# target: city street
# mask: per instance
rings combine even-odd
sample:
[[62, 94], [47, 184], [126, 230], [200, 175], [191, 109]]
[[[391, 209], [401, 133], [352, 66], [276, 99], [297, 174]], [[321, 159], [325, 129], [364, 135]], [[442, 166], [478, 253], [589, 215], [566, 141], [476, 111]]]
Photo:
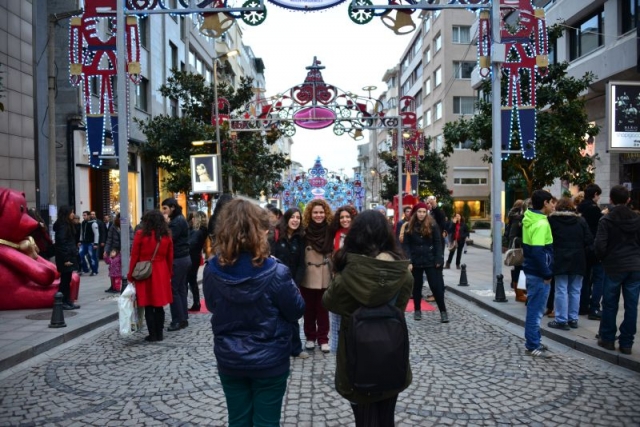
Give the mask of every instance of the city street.
[[[534, 359], [524, 354], [522, 328], [495, 316], [448, 292], [448, 310], [453, 320], [448, 324], [440, 324], [438, 312], [427, 312], [419, 323], [408, 315], [414, 382], [399, 398], [396, 415], [397, 426], [466, 425], [579, 425], [636, 426], [640, 415], [640, 375], [547, 340], [554, 357], [547, 360]], [[110, 323], [0, 374], [0, 426], [48, 425], [67, 426], [226, 425], [226, 410], [224, 396], [216, 372], [208, 314], [190, 315], [190, 326], [184, 330], [167, 334], [162, 343], [146, 343], [142, 331], [125, 340], [118, 335], [116, 322]], [[308, 360], [294, 359], [281, 420], [284, 426], [353, 426], [351, 408], [333, 388], [334, 356], [316, 351]]]

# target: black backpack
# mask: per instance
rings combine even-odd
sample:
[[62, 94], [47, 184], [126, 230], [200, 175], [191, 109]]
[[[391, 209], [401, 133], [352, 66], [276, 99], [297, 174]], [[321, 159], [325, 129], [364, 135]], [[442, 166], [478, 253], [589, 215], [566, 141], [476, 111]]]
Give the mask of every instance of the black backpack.
[[390, 391], [401, 391], [404, 387], [409, 366], [409, 338], [404, 313], [393, 305], [397, 299], [397, 294], [391, 302], [377, 307], [367, 307], [363, 306], [354, 311], [350, 318], [350, 325], [345, 337], [345, 342], [347, 358], [347, 373], [350, 383], [354, 390], [367, 394], [377, 394]]

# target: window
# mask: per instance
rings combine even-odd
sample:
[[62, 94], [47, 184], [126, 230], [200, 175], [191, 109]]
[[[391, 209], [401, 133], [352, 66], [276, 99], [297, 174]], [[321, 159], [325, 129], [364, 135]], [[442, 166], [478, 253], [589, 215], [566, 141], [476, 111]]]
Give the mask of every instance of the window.
[[441, 12], [441, 10], [437, 9], [439, 10], [434, 10], [433, 15], [432, 15], [434, 20], [435, 20], [440, 16]]
[[454, 178], [454, 184], [457, 185], [487, 185], [487, 178]]
[[472, 147], [473, 143], [471, 140], [466, 140], [466, 141], [461, 143], [457, 143], [454, 147], [454, 149], [469, 149]]
[[148, 49], [149, 45], [148, 43], [149, 39], [149, 20], [148, 16], [139, 16], [138, 19], [138, 27], [140, 39], [140, 46]]
[[453, 96], [453, 114], [467, 114], [471, 115], [475, 113], [475, 97], [457, 97]]
[[422, 80], [423, 70], [422, 62], [420, 62], [416, 67], [413, 72], [413, 80], [414, 82]]
[[454, 77], [457, 79], [470, 79], [473, 70], [476, 62], [464, 61], [462, 62], [454, 61], [453, 65], [454, 67]]
[[433, 45], [434, 43], [434, 49], [436, 53], [442, 48], [442, 37], [440, 33], [434, 38], [434, 40]]
[[442, 71], [441, 67], [439, 67], [435, 70], [434, 75], [434, 86], [437, 87], [442, 83]]
[[440, 152], [442, 151], [444, 140], [444, 138], [442, 134], [435, 136], [435, 145], [434, 147], [435, 151]]
[[424, 118], [425, 124], [425, 126], [430, 126], [432, 123], [432, 113], [430, 109], [425, 113], [425, 120]]
[[169, 104], [170, 110], [170, 116], [176, 118], [174, 117], [178, 117], [178, 100], [174, 98], [170, 98], [170, 106]]
[[439, 102], [434, 105], [434, 121], [436, 121], [442, 118], [442, 101]]
[[570, 56], [570, 60], [574, 60], [589, 53], [603, 45], [604, 41], [604, 9], [600, 8], [597, 12], [586, 19], [574, 25], [569, 32]]
[[430, 30], [431, 26], [431, 20], [429, 16], [426, 16], [424, 20], [424, 32], [425, 36]]
[[453, 31], [452, 38], [452, 43], [467, 44], [471, 43], [470, 32], [470, 26], [453, 26], [452, 31]]
[[175, 45], [171, 42], [169, 42], [170, 50], [170, 56], [171, 54], [170, 61], [170, 68], [173, 69], [177, 70], [178, 68], [178, 49], [176, 45]]
[[424, 58], [425, 58], [425, 62], [426, 64], [430, 63], [431, 59], [431, 50], [429, 46], [425, 51]]
[[422, 46], [422, 38], [421, 34], [418, 34], [418, 35], [413, 46], [413, 57], [420, 55], [421, 50]]
[[431, 93], [431, 80], [430, 78], [426, 80], [425, 85], [425, 94], [428, 95]]
[[422, 97], [422, 92], [421, 90], [417, 92], [415, 96], [415, 105], [416, 109], [422, 105], [423, 95]]
[[640, 0], [622, 0], [621, 5], [621, 34], [625, 34], [630, 31], [636, 28], [636, 22], [638, 10], [640, 6]]
[[480, 167], [481, 168], [465, 167], [459, 168], [454, 168], [453, 175], [454, 173], [454, 185], [488, 185], [489, 170], [488, 168]]
[[144, 111], [148, 111], [148, 100], [149, 82], [146, 78], [142, 78], [140, 82], [136, 87], [136, 92], [135, 107], [139, 109]]
[[191, 50], [189, 50], [189, 54], [188, 58], [189, 64], [190, 65], [194, 68], [196, 68], [196, 57], [195, 53]]

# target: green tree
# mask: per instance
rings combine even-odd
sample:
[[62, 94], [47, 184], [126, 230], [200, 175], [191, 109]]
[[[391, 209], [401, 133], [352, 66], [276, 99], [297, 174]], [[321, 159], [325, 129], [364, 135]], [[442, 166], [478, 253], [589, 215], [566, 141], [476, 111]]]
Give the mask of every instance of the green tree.
[[[434, 150], [425, 150], [425, 154], [423, 159], [419, 161], [419, 192], [418, 196], [423, 199], [430, 195], [435, 195], [440, 202], [445, 206], [450, 206], [452, 202], [449, 189], [446, 184], [447, 163], [445, 158]], [[386, 164], [389, 168], [389, 173], [383, 177], [382, 197], [386, 200], [393, 200], [393, 198], [398, 192], [398, 160], [393, 158], [389, 151], [380, 153], [380, 157]], [[430, 137], [425, 143], [425, 147], [430, 145]]]
[[[195, 147], [190, 142], [200, 140], [216, 140], [216, 127], [211, 124], [212, 108], [214, 101], [214, 87], [198, 74], [173, 70], [173, 75], [158, 89], [164, 98], [179, 101], [183, 113], [181, 117], [173, 117], [166, 115], [159, 115], [144, 121], [136, 120], [148, 141], [140, 149], [142, 158], [152, 161], [167, 172], [168, 176], [163, 183], [170, 192], [188, 192], [191, 188], [189, 156], [197, 154], [205, 154], [211, 152], [211, 145]], [[230, 141], [228, 124], [224, 123], [220, 129], [222, 145], [222, 164], [223, 186], [227, 192], [228, 175], [231, 175], [235, 192], [257, 198], [263, 190], [266, 195], [274, 192], [273, 183], [279, 179], [281, 171], [288, 167], [291, 162], [282, 154], [270, 153], [270, 146], [274, 144], [279, 136], [277, 132], [269, 132], [264, 136], [257, 132], [238, 132], [235, 141]], [[223, 82], [218, 85], [218, 95], [227, 99], [232, 110], [242, 107], [254, 97], [252, 89], [252, 79], [243, 78], [237, 91]]]
[[[583, 187], [594, 179], [596, 157], [582, 156], [580, 152], [585, 146], [585, 135], [596, 136], [599, 132], [599, 127], [589, 122], [585, 106], [586, 102], [582, 95], [596, 78], [590, 71], [580, 78], [571, 77], [567, 75], [568, 62], [557, 64], [550, 64], [547, 75], [536, 77], [536, 110], [537, 114], [536, 135], [536, 158], [528, 160], [519, 155], [510, 155], [507, 159], [502, 161], [502, 172], [503, 180], [524, 181], [528, 194], [539, 188], [550, 185], [557, 179], [565, 179], [573, 184]], [[452, 153], [456, 144], [471, 141], [472, 151], [484, 151], [483, 160], [489, 163], [493, 161], [491, 154], [492, 140], [492, 105], [490, 100], [491, 82], [487, 79], [482, 86], [482, 91], [489, 96], [477, 103], [477, 113], [470, 119], [462, 118], [455, 122], [450, 122], [445, 125], [443, 134], [445, 141], [442, 155], [449, 157]], [[562, 29], [558, 24], [549, 28], [550, 44], [561, 35]], [[520, 145], [518, 135], [513, 133], [511, 144], [512, 149], [519, 149]], [[503, 83], [501, 96], [505, 99], [507, 87]]]

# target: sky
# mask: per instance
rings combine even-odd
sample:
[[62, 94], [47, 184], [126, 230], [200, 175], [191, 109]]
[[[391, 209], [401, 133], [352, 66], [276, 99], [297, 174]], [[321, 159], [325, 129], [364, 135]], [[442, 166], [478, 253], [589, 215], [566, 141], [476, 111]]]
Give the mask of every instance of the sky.
[[[241, 23], [244, 44], [251, 47], [256, 57], [262, 58], [265, 64], [266, 96], [282, 93], [294, 86], [303, 83], [307, 72], [306, 67], [312, 65], [314, 56], [326, 67], [322, 72], [325, 83], [334, 85], [343, 91], [365, 96], [369, 94], [361, 89], [366, 86], [377, 86], [370, 94], [375, 97], [388, 89], [382, 79], [384, 73], [396, 65], [415, 32], [405, 35], [396, 35], [377, 18], [364, 25], [356, 25], [348, 18], [348, 0], [332, 8], [315, 12], [292, 11], [267, 2], [267, 18], [261, 25], [253, 27]], [[310, 131], [297, 127], [291, 154], [292, 160], [301, 163], [305, 170], [312, 167], [317, 156], [321, 157], [324, 168], [351, 176], [357, 164], [357, 142], [347, 135], [335, 136], [330, 125], [327, 129]], [[365, 131], [365, 139], [358, 143], [369, 141]], [[413, 20], [419, 25], [417, 15]]]

